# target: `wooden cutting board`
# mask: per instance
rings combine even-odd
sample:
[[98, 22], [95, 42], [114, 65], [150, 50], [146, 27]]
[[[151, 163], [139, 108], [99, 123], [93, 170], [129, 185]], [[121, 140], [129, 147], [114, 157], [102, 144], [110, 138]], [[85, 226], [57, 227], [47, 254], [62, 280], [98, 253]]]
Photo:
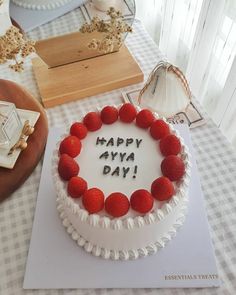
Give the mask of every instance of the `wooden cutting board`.
[[0, 202], [11, 195], [18, 187], [22, 185], [32, 172], [42, 157], [47, 139], [48, 131], [48, 126], [46, 114], [43, 108], [37, 100], [33, 97], [23, 88], [15, 83], [11, 81], [3, 80], [0, 79], [0, 100], [3, 100], [15, 103], [16, 107], [18, 108], [40, 112], [40, 116], [35, 126], [35, 130], [33, 134], [27, 139], [28, 146], [25, 150], [21, 152], [13, 169], [8, 169], [0, 167]]
[[[124, 44], [117, 53], [116, 52], [64, 65], [52, 68], [48, 68], [48, 65], [39, 58], [32, 59], [33, 68], [37, 82], [43, 105], [47, 108], [75, 100], [120, 88], [125, 87], [132, 84], [136, 84], [142, 82], [144, 77], [142, 72], [138, 64], [133, 57], [126, 46]], [[53, 56], [51, 54], [46, 56], [46, 52], [40, 47], [41, 53], [45, 60], [51, 60]], [[48, 45], [49, 40], [47, 42]]]

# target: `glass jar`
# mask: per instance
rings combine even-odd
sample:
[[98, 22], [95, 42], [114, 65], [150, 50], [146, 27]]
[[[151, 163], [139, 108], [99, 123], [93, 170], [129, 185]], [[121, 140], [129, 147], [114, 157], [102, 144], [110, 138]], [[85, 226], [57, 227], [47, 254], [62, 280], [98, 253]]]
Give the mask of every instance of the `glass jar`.
[[17, 110], [14, 104], [4, 101], [0, 101], [0, 148], [4, 148], [8, 149], [13, 145], [16, 143], [20, 136], [23, 127], [19, 116], [17, 112]]

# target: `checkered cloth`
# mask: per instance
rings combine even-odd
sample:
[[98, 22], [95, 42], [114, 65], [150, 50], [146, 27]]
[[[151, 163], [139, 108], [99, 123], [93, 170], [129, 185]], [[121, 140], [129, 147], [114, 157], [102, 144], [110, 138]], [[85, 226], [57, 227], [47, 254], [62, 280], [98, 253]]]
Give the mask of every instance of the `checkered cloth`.
[[[160, 290], [152, 289], [135, 289], [71, 290], [44, 290], [26, 291], [22, 289], [23, 280], [29, 245], [42, 165], [42, 160], [23, 186], [16, 191], [10, 198], [0, 205], [0, 294], [9, 295], [32, 294], [42, 295], [71, 294], [95, 295], [104, 294], [136, 294], [185, 294], [236, 294], [236, 288], [236, 185], [236, 156], [230, 144], [206, 114], [207, 124], [191, 130], [192, 139], [195, 150], [200, 177], [205, 199], [206, 209], [211, 230], [210, 229], [216, 255], [219, 271], [223, 284], [221, 288], [195, 289], [164, 289]], [[75, 120], [79, 115], [87, 112], [95, 106], [121, 103], [121, 90], [110, 92], [49, 109], [47, 113], [50, 126], [63, 126]], [[162, 57], [156, 46], [140, 23], [136, 21], [134, 25], [134, 34], [129, 35], [126, 41], [127, 46], [141, 67], [145, 75], [145, 80], [156, 64]], [[61, 34], [74, 29], [81, 14], [80, 8], [62, 17], [31, 32], [29, 36], [39, 39]], [[0, 70], [0, 78], [13, 80], [26, 87], [34, 96], [39, 98], [39, 94], [29, 59], [26, 63], [25, 72], [21, 74], [17, 74], [8, 69], [7, 65], [1, 65]], [[133, 85], [122, 90], [129, 90], [135, 89], [141, 85]]]

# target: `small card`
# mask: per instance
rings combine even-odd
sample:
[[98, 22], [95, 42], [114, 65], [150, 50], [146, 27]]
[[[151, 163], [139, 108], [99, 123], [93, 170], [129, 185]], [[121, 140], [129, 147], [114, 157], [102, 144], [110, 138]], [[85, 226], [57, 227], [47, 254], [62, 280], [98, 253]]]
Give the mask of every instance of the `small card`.
[[[167, 118], [167, 121], [172, 124], [187, 124], [191, 129], [202, 125], [206, 123], [206, 122], [202, 115], [192, 101], [188, 106], [185, 111], [180, 112], [171, 117]], [[137, 105], [138, 104], [137, 100], [141, 89], [136, 89], [125, 93], [124, 91], [122, 94], [124, 101], [127, 102]]]
[[203, 198], [196, 163], [194, 157], [194, 151], [191, 143], [189, 131], [185, 124], [176, 126], [190, 151], [191, 155], [192, 169], [191, 173], [192, 177], [189, 189], [189, 206], [186, 221], [177, 234], [164, 248], [155, 254], [147, 257], [129, 261], [117, 261], [107, 260], [93, 256], [77, 245], [71, 238], [64, 228], [58, 215], [56, 207], [56, 195], [51, 173], [52, 152], [63, 131], [55, 128], [50, 130], [45, 154], [36, 208], [30, 245], [23, 286], [24, 289], [42, 289], [109, 288], [190, 288], [219, 287], [221, 283], [218, 275], [213, 248], [209, 232], [209, 227], [205, 211]]
[[[21, 150], [19, 149], [15, 150], [12, 155], [8, 155], [9, 150], [10, 150], [11, 146], [10, 145], [9, 149], [3, 148], [0, 148], [0, 167], [11, 169], [13, 168], [21, 152]], [[40, 113], [38, 112], [28, 110], [18, 109], [17, 108], [17, 112], [23, 125], [26, 120], [30, 120], [29, 121], [30, 126], [34, 127], [40, 115]], [[29, 137], [26, 137], [26, 141], [28, 138]]]
[[18, 128], [19, 129], [21, 126], [21, 121], [17, 118], [19, 118], [17, 115], [17, 111], [13, 111], [7, 119], [2, 128], [2, 130], [6, 137], [7, 138], [11, 139], [14, 135]]

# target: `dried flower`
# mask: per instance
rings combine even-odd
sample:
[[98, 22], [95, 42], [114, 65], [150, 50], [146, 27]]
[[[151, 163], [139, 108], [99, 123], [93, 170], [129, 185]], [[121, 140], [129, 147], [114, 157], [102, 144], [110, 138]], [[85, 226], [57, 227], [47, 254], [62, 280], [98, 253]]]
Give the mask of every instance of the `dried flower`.
[[23, 63], [23, 61], [19, 62], [15, 61], [17, 62], [13, 65], [10, 65], [8, 66], [16, 72], [20, 72], [24, 70]]
[[98, 17], [93, 18], [90, 24], [86, 23], [80, 28], [80, 32], [85, 33], [91, 33], [95, 31], [105, 33], [102, 40], [94, 39], [88, 44], [88, 48], [93, 50], [97, 50], [100, 52], [108, 53], [113, 51], [116, 46], [120, 47], [122, 44], [122, 34], [125, 33], [132, 32], [132, 27], [125, 23], [123, 19], [122, 13], [120, 11], [116, 11], [114, 7], [110, 7], [106, 14], [111, 18], [108, 22], [106, 22]]
[[34, 46], [35, 42], [31, 40], [26, 40], [24, 36], [21, 33], [19, 29], [14, 26], [12, 26], [6, 31], [5, 35], [0, 37], [0, 64], [2, 64], [8, 61], [8, 60], [12, 60], [15, 62], [14, 64], [9, 66], [12, 69], [17, 72], [21, 72], [24, 68], [23, 67], [23, 61], [18, 61], [17, 59], [19, 54], [22, 58], [24, 58], [30, 54], [35, 51]]

